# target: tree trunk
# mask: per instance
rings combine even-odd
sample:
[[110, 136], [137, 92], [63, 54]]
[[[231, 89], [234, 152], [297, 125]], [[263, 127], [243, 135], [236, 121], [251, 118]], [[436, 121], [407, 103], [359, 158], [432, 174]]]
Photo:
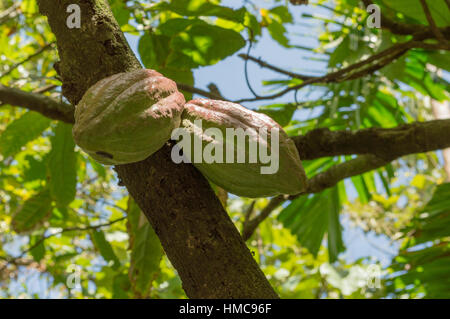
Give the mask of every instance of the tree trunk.
[[[433, 99], [431, 99], [431, 103], [433, 114], [436, 120], [437, 119], [449, 119], [450, 117], [450, 105], [449, 101], [447, 101], [440, 103], [440, 102]], [[450, 183], [450, 148], [447, 148], [442, 150], [443, 157], [444, 163], [444, 169], [446, 173], [446, 181]]]
[[[254, 259], [219, 201], [203, 176], [190, 164], [175, 165], [170, 158], [170, 147], [169, 143], [145, 161], [116, 167], [119, 177], [151, 223], [160, 239], [166, 253], [180, 276], [187, 296], [193, 298], [278, 298]], [[41, 13], [47, 16], [50, 26], [56, 37], [60, 60], [55, 67], [63, 82], [63, 93], [72, 104], [76, 105], [86, 90], [100, 79], [116, 73], [130, 71], [141, 67], [128, 45], [113, 16], [106, 0], [37, 0]], [[66, 19], [71, 14], [66, 11], [69, 4], [77, 4], [81, 9], [81, 28], [68, 29]]]

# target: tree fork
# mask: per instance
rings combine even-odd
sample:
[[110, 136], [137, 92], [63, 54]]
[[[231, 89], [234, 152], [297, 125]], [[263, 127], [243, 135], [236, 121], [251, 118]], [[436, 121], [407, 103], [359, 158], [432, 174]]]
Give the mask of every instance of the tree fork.
[[[171, 148], [169, 143], [145, 161], [115, 167], [119, 177], [151, 223], [160, 239], [168, 257], [180, 275], [186, 295], [191, 298], [278, 298], [230, 219], [204, 177], [190, 164], [177, 165], [171, 161], [170, 154]], [[63, 94], [75, 106], [88, 88], [99, 80], [116, 73], [130, 71], [141, 67], [128, 45], [121, 30], [114, 18], [106, 0], [37, 0], [42, 15], [47, 16], [51, 28], [56, 37], [58, 50], [61, 61], [54, 65], [63, 82]], [[65, 11], [70, 4], [78, 4], [81, 10], [81, 28], [69, 29], [65, 23], [69, 14]]]

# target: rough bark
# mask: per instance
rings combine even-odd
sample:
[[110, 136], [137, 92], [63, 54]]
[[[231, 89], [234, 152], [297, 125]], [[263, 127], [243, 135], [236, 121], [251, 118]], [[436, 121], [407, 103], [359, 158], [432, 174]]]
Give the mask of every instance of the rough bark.
[[11, 88], [1, 85], [0, 86], [0, 103], [7, 103], [12, 105], [25, 107], [30, 110], [38, 112], [52, 119], [59, 120], [69, 123], [74, 123], [74, 108], [72, 105], [65, 103], [61, 103], [49, 97], [30, 92], [28, 92], [15, 88]]
[[354, 131], [346, 130], [332, 131], [327, 128], [314, 129], [303, 136], [297, 136], [293, 138], [302, 160], [307, 160], [330, 156], [360, 154], [369, 154], [376, 155], [379, 159], [391, 160], [408, 154], [417, 153], [422, 153], [438, 149], [446, 148], [450, 146], [450, 120], [436, 120], [424, 122], [416, 122], [399, 126], [394, 128], [371, 128]]
[[[175, 165], [170, 158], [170, 146], [168, 145], [145, 161], [116, 167], [119, 177], [122, 181], [154, 227], [169, 258], [179, 274], [188, 297], [195, 298], [278, 298], [260, 269], [206, 180], [191, 164]], [[51, 28], [57, 39], [57, 46], [61, 61], [55, 67], [63, 82], [63, 93], [74, 106], [90, 86], [102, 78], [116, 73], [128, 71], [141, 67], [130, 49], [105, 0], [37, 0], [41, 13], [47, 16]], [[78, 4], [81, 8], [81, 29], [69, 29], [66, 25], [66, 9], [69, 4]]]

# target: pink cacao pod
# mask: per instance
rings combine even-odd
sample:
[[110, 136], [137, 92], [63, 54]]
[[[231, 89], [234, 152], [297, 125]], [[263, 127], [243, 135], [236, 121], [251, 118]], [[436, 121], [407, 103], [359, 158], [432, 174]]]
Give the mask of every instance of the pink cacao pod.
[[180, 117], [185, 101], [184, 96], [178, 91], [176, 83], [153, 70], [141, 69], [135, 71], [116, 74], [101, 80], [88, 89], [77, 106], [75, 112], [75, 124], [73, 128], [73, 134], [75, 141], [82, 149], [99, 162], [105, 164], [124, 164], [143, 160], [161, 148], [170, 138], [172, 130], [180, 125]]
[[[172, 159], [177, 158], [181, 162], [181, 149], [184, 159], [192, 163], [210, 180], [227, 191], [240, 196], [251, 197], [263, 197], [284, 194], [298, 194], [305, 189], [306, 177], [295, 145], [280, 126], [272, 119], [266, 115], [249, 110], [238, 104], [223, 101], [203, 99], [196, 99], [186, 103], [180, 128], [171, 138], [179, 141], [172, 151]], [[274, 157], [262, 156], [261, 150], [266, 150], [265, 154]]]

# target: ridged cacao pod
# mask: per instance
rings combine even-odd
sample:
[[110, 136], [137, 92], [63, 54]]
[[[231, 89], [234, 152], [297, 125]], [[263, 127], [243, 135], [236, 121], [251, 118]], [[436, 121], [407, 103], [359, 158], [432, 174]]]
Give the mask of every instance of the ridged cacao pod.
[[115, 74], [100, 81], [88, 89], [75, 109], [75, 124], [73, 128], [73, 134], [75, 141], [82, 149], [99, 162], [105, 164], [124, 164], [143, 160], [162, 147], [170, 138], [172, 130], [180, 125], [180, 117], [185, 101], [184, 97], [177, 89], [176, 83], [153, 70], [140, 69], [132, 72]]
[[[185, 104], [180, 128], [171, 137], [178, 141], [172, 152], [172, 159], [179, 158], [175, 162], [180, 161], [182, 153], [183, 159], [192, 163], [208, 178], [217, 185], [234, 194], [247, 197], [263, 197], [284, 194], [297, 194], [305, 190], [306, 178], [296, 147], [293, 142], [276, 122], [266, 115], [249, 110], [237, 104], [223, 101], [203, 99], [195, 99]], [[241, 140], [235, 136], [240, 135]], [[260, 152], [265, 148], [265, 153]]]

